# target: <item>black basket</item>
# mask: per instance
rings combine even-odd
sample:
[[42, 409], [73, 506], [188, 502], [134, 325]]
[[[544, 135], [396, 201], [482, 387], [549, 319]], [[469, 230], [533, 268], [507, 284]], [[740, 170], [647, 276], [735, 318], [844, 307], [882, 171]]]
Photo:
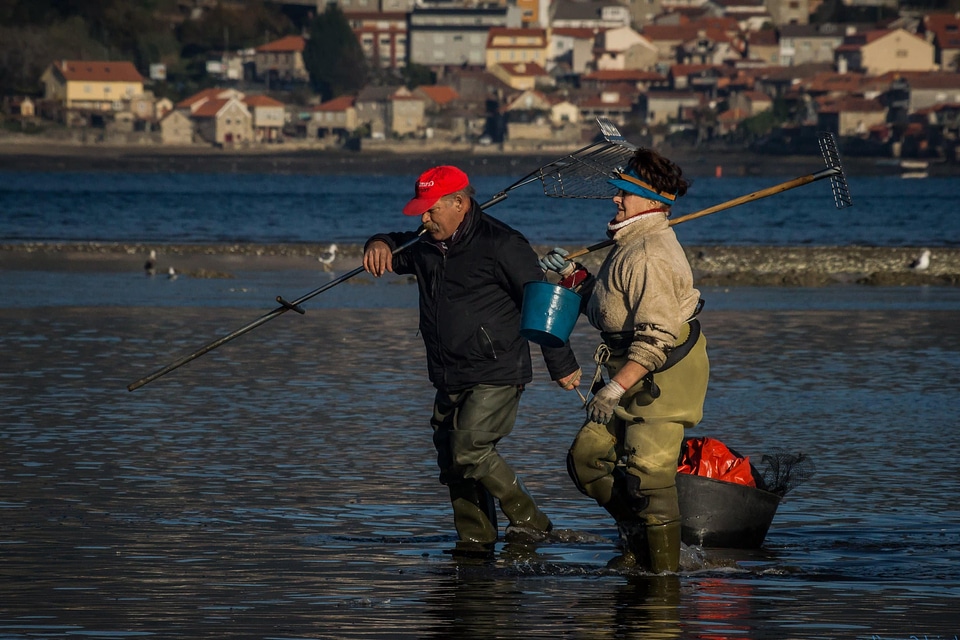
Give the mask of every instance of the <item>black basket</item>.
[[698, 545], [702, 547], [752, 549], [761, 547], [778, 507], [782, 496], [761, 489], [690, 474], [678, 473], [676, 479], [681, 517], [681, 540], [688, 545]]

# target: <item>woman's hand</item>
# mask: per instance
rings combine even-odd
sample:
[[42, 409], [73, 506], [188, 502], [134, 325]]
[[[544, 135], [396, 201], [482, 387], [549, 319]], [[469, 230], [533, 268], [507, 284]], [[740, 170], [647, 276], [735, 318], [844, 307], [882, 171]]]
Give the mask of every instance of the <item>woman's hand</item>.
[[545, 271], [555, 271], [563, 277], [569, 276], [574, 271], [576, 267], [575, 263], [566, 259], [569, 252], [559, 247], [556, 247], [538, 261], [541, 267]]

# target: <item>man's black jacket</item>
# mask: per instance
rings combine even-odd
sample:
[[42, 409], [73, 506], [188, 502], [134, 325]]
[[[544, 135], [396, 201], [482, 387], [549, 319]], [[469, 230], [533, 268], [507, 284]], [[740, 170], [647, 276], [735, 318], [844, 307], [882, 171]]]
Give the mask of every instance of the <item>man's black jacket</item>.
[[[429, 378], [436, 388], [452, 393], [477, 384], [515, 385], [530, 383], [533, 376], [528, 342], [519, 333], [524, 283], [544, 278], [534, 251], [522, 234], [484, 213], [475, 201], [446, 251], [428, 238], [392, 256], [395, 274], [415, 274], [419, 289], [420, 329], [426, 348]], [[569, 344], [556, 348], [540, 347], [551, 378], [557, 380], [576, 371], [579, 366]], [[415, 232], [377, 234], [368, 241], [383, 240], [393, 249], [414, 238]]]

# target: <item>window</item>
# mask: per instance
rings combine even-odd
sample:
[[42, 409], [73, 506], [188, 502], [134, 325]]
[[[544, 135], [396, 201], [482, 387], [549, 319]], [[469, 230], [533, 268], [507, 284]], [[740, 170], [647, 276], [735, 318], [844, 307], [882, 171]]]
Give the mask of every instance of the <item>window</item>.
[[905, 50], [901, 49], [896, 51], [896, 54], [895, 54], [897, 58], [904, 58], [908, 57], [908, 52]]

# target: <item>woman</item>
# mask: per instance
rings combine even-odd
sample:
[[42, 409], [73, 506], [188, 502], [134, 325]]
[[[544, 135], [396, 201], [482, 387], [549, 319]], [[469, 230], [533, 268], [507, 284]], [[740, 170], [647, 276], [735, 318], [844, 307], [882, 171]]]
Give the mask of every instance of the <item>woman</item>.
[[[695, 426], [701, 419], [709, 372], [705, 341], [696, 318], [701, 303], [686, 256], [668, 222], [671, 204], [686, 193], [689, 184], [676, 164], [651, 149], [638, 149], [625, 170], [609, 181], [620, 190], [613, 199], [618, 211], [607, 227], [614, 244], [594, 279], [582, 266], [565, 259], [566, 251], [555, 249], [541, 259], [541, 266], [561, 274], [561, 285], [577, 290], [585, 298], [582, 309], [592, 326], [600, 330], [603, 342], [598, 348], [595, 394], [588, 405], [588, 419], [577, 435], [568, 454], [568, 471], [580, 491], [596, 500], [616, 519], [624, 547], [624, 559], [637, 562], [655, 573], [679, 570], [680, 517], [675, 479], [685, 428]], [[602, 386], [600, 366], [604, 366], [611, 381]]]

